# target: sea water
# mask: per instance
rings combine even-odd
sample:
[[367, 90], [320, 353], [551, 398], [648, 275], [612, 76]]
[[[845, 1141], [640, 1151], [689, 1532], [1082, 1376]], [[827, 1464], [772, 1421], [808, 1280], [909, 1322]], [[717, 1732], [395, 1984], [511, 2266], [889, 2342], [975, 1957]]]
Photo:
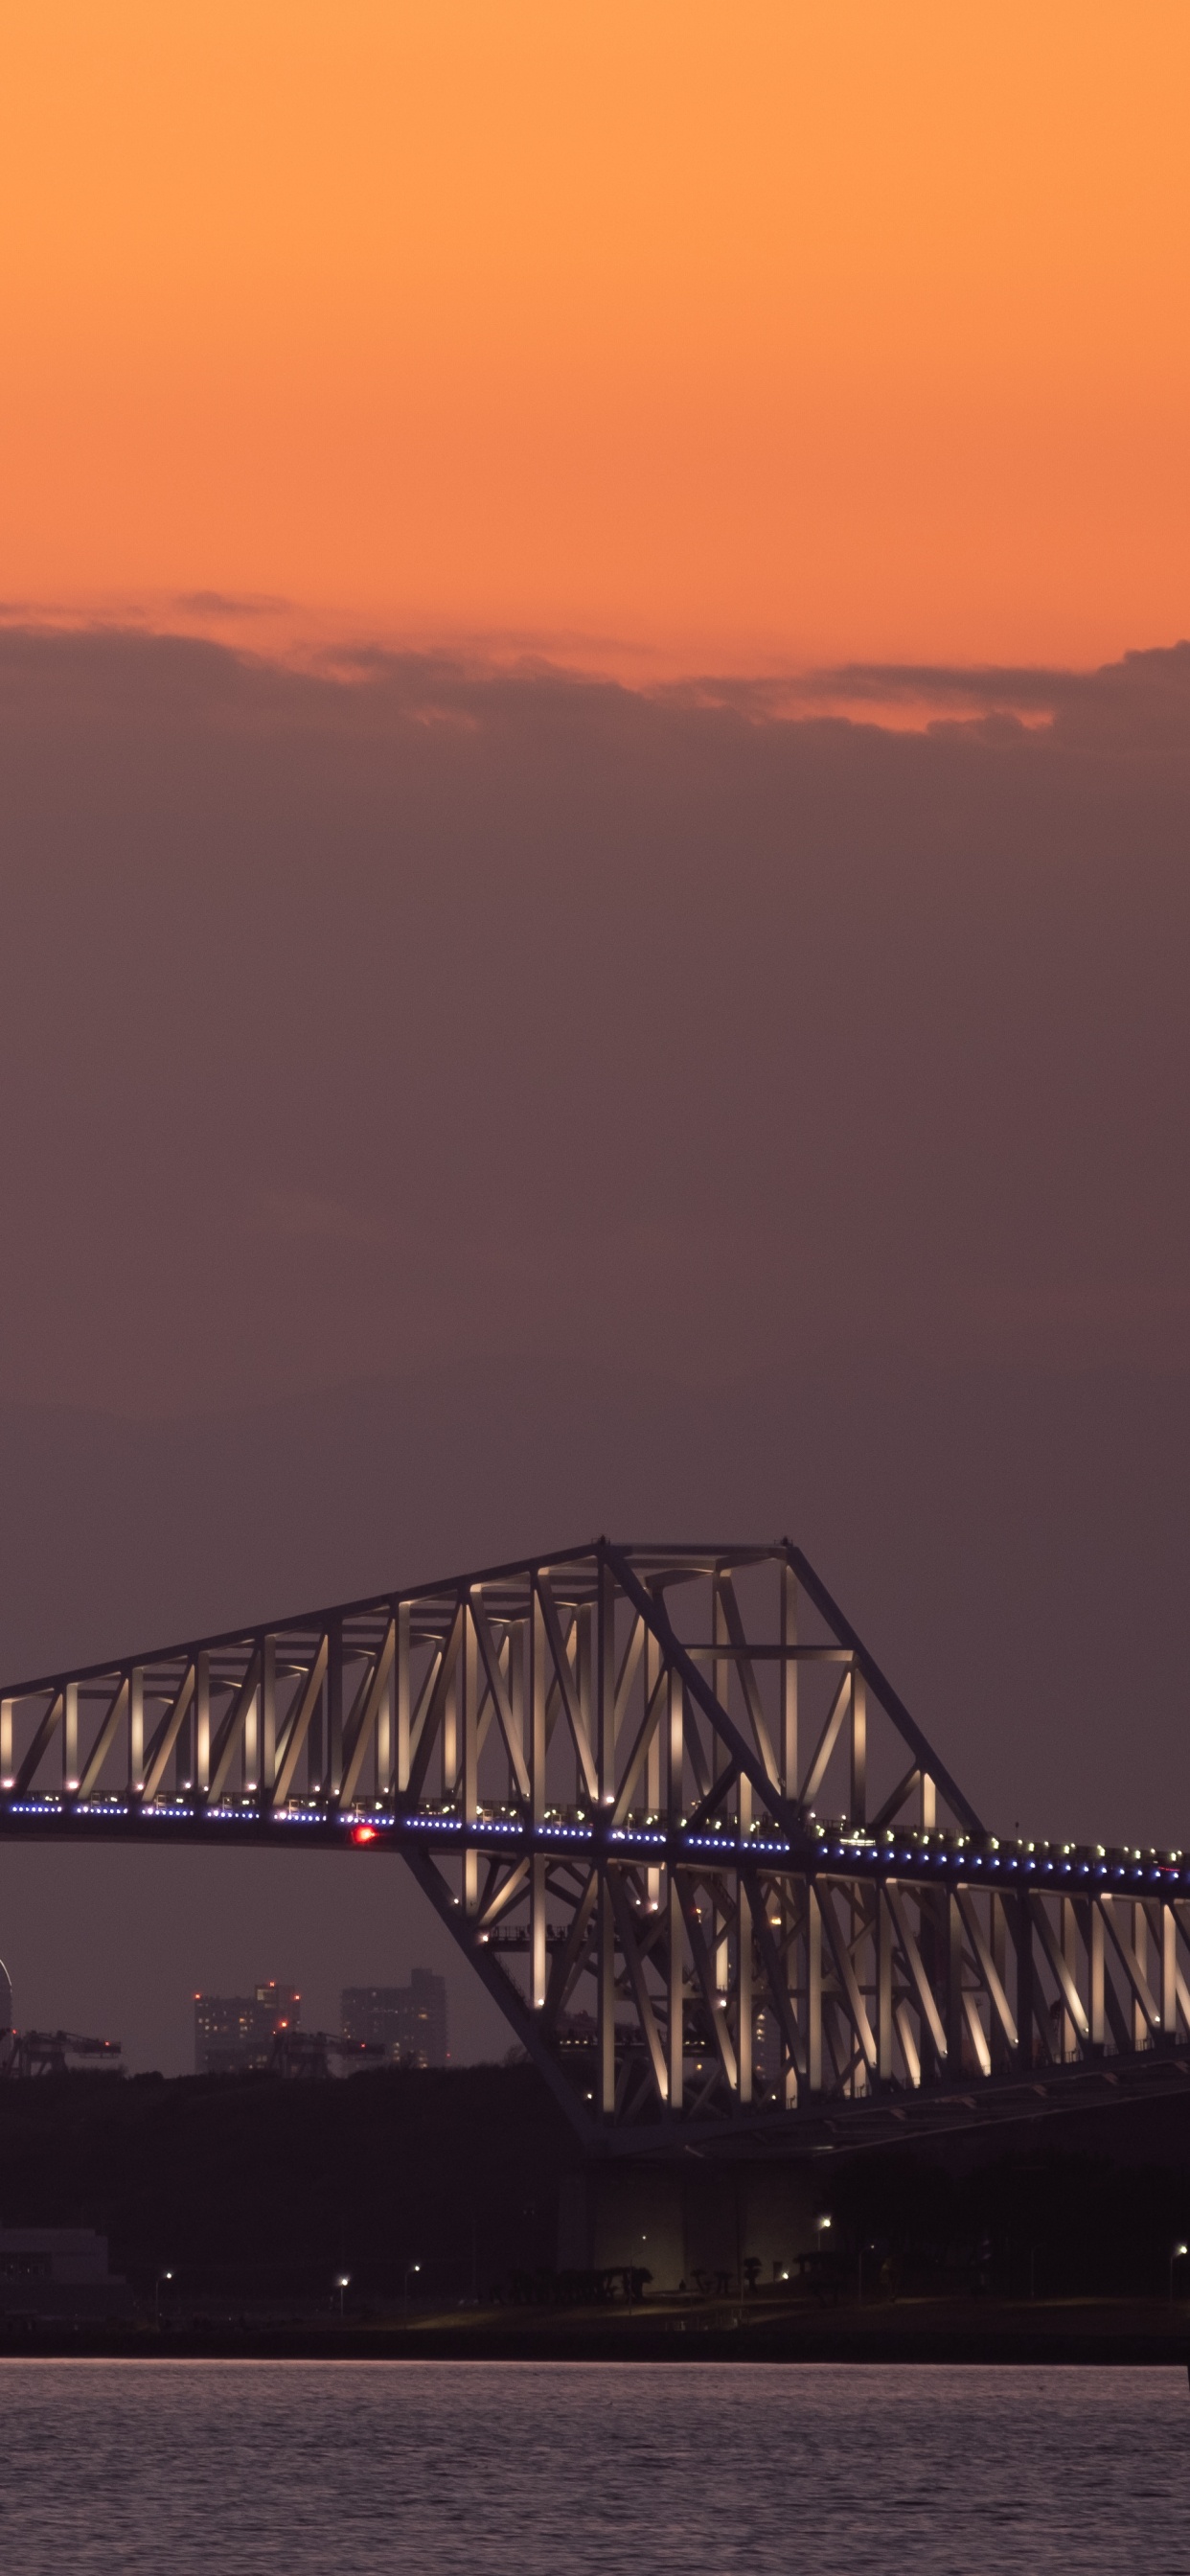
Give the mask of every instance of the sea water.
[[88, 2362], [0, 2362], [0, 2564], [14, 2576], [257, 2576], [362, 2576], [396, 2569], [420, 2576], [723, 2575], [733, 2571], [801, 2571], [840, 2576], [906, 2569], [918, 2576], [1066, 2575], [1185, 2576], [1190, 2566], [1190, 2397], [1183, 2369], [687, 2364]]

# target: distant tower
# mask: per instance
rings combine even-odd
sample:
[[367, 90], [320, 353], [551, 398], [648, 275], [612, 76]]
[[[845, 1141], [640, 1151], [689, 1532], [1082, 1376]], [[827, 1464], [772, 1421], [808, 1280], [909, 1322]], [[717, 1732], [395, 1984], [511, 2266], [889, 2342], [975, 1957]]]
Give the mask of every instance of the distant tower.
[[381, 2049], [391, 2064], [427, 2068], [448, 2064], [446, 1981], [432, 1972], [414, 1967], [407, 1988], [355, 1988], [342, 1991], [341, 2018], [344, 2039], [357, 2044]]
[[267, 2071], [274, 2063], [274, 2045], [280, 2034], [301, 2029], [300, 1992], [271, 1980], [256, 1986], [251, 1996], [226, 1997], [195, 1994], [195, 2070], [197, 2074], [221, 2074], [251, 2070]]

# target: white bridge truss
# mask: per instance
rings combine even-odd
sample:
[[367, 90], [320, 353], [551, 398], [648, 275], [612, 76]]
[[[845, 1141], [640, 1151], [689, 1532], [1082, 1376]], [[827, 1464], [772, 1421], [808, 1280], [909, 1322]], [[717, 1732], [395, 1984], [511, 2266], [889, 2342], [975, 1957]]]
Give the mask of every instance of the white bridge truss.
[[801, 1552], [787, 1542], [761, 1546], [616, 1546], [602, 1539], [586, 1548], [15, 1686], [0, 1697], [0, 1835], [348, 1847], [362, 1855], [400, 1854], [587, 2142], [652, 2142], [843, 2105], [965, 2090], [1046, 2068], [1185, 2045], [1190, 2034], [1190, 1864], [1179, 1854], [996, 1841], [979, 1819]]

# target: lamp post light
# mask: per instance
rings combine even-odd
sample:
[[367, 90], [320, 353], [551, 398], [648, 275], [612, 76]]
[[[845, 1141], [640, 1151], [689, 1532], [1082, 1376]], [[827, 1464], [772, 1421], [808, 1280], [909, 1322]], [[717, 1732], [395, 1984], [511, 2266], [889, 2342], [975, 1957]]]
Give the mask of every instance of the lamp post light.
[[420, 2272], [420, 2263], [413, 2262], [406, 2265], [404, 2273], [404, 2315], [407, 2322], [409, 2302], [409, 2284], [412, 2277]]
[[1174, 2269], [1178, 2260], [1184, 2258], [1190, 2250], [1185, 2243], [1177, 2243], [1170, 2250], [1168, 2278], [1168, 2295], [1169, 2303], [1172, 2307], [1174, 2296]]
[[816, 2236], [816, 2276], [821, 2290], [824, 2242], [829, 2233], [832, 2223], [831, 2216], [822, 2213], [814, 2221]]
[[345, 2310], [345, 2297], [346, 2289], [350, 2286], [351, 2276], [341, 2272], [336, 2278], [335, 2285], [339, 2292], [340, 2306], [340, 2322], [344, 2322]]
[[160, 2297], [162, 2285], [172, 2282], [173, 2276], [172, 2268], [157, 2271], [155, 2282], [155, 2322], [159, 2328], [160, 2322]]

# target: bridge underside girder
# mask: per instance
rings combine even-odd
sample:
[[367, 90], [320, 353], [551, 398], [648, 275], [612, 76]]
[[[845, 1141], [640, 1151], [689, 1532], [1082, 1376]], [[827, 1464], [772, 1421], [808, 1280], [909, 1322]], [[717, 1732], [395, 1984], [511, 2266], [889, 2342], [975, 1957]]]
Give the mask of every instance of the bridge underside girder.
[[816, 2107], [889, 2101], [1073, 2062], [1176, 2046], [1190, 2034], [1190, 1869], [1179, 1856], [998, 1842], [989, 1834], [803, 1555], [790, 1546], [617, 1547], [601, 1539], [588, 1548], [19, 1685], [0, 1696], [0, 1831], [7, 1836], [336, 1846], [400, 1854], [586, 2139], [609, 2144], [785, 2119]]

